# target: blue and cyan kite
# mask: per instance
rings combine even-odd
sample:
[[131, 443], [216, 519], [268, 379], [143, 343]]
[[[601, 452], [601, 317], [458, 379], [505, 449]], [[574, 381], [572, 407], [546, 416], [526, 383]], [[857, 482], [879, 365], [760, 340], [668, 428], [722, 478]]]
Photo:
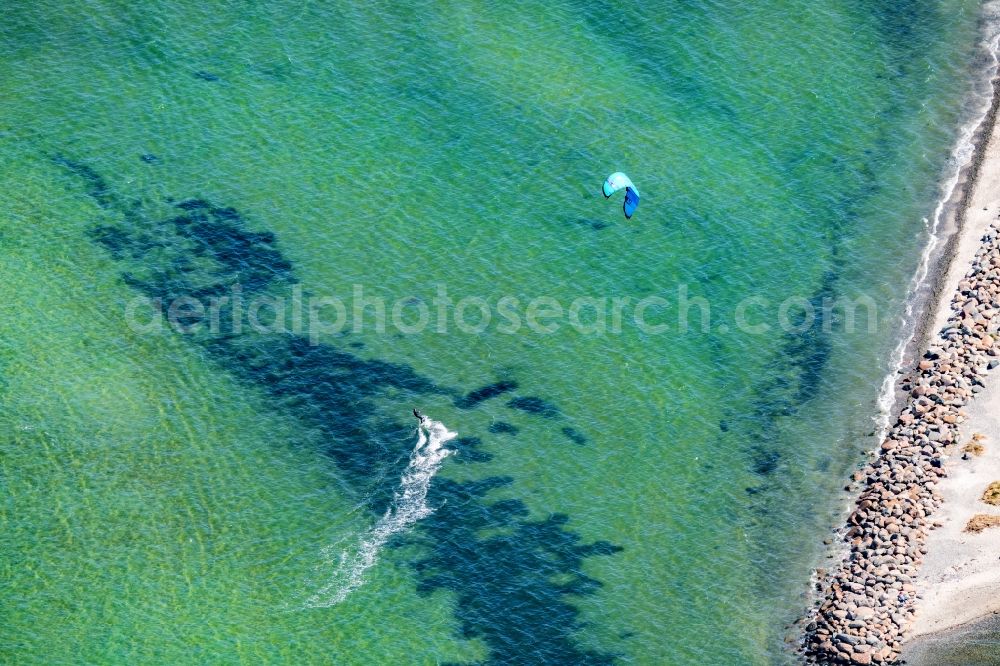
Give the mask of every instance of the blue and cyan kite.
[[609, 198], [616, 192], [621, 189], [625, 188], [625, 197], [623, 205], [623, 211], [627, 219], [631, 218], [639, 204], [640, 197], [634, 185], [627, 175], [621, 172], [615, 172], [609, 176], [603, 185], [603, 193], [605, 198]]

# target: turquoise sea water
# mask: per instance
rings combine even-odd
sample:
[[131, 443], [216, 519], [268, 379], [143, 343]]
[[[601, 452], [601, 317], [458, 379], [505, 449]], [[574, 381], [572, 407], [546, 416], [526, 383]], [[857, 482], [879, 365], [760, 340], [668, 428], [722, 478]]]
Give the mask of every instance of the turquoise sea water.
[[[10, 663], [509, 663], [766, 664], [787, 661], [784, 627], [808, 604], [808, 578], [839, 505], [842, 482], [871, 440], [876, 395], [898, 335], [898, 320], [972, 79], [979, 7], [973, 2], [583, 3], [236, 3], [14, 2], [0, 24], [0, 212], [0, 484], [0, 579], [4, 600], [0, 658]], [[219, 332], [155, 330], [136, 298], [232, 297], [237, 283], [246, 302], [265, 296], [288, 304], [282, 326], [272, 321], [275, 300], [261, 310], [268, 330], [232, 330], [230, 305], [221, 307]], [[458, 434], [437, 472], [403, 482], [417, 437], [410, 409], [422, 410]], [[800, 324], [806, 304], [869, 298], [854, 329], [842, 315], [783, 333], [779, 318]], [[643, 200], [632, 222], [598, 193], [605, 175], [621, 168], [635, 180]], [[546, 296], [568, 310], [576, 298], [593, 297], [574, 327], [565, 313], [551, 334], [527, 324], [529, 301]], [[385, 524], [395, 525], [352, 591], [339, 601], [339, 577]], [[350, 323], [334, 332], [335, 303], [317, 310], [328, 328], [295, 323], [292, 302], [340, 297]], [[388, 304], [384, 332], [371, 306], [355, 332], [354, 290]], [[393, 495], [420, 486], [430, 513], [392, 521], [421, 503]], [[636, 325], [634, 304], [656, 295], [645, 315], [663, 331]], [[614, 325], [612, 298], [629, 298], [620, 329]], [[504, 297], [520, 321], [516, 332], [497, 308]], [[594, 324], [595, 302], [605, 306], [604, 331]], [[441, 319], [440, 290], [453, 301]]]

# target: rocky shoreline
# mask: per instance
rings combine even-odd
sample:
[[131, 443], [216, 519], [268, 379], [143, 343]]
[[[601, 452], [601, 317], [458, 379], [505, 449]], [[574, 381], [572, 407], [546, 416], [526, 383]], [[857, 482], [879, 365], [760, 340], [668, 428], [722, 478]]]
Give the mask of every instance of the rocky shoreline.
[[912, 582], [926, 552], [925, 541], [942, 499], [936, 488], [939, 479], [947, 474], [942, 463], [958, 443], [960, 424], [969, 416], [963, 409], [984, 386], [984, 375], [1000, 365], [1000, 227], [995, 221], [986, 231], [971, 268], [959, 284], [951, 302], [952, 315], [914, 369], [901, 381], [906, 403], [883, 441], [879, 455], [854, 477], [863, 487], [843, 533], [848, 546], [844, 560], [825, 576], [818, 605], [807, 625], [803, 647], [807, 661], [822, 664], [891, 664], [899, 658], [903, 638], [913, 621], [918, 590]]

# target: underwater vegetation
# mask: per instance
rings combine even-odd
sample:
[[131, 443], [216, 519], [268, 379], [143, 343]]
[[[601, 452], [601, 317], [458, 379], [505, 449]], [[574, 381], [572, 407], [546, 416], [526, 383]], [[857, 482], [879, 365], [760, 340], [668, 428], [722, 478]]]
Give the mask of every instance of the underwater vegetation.
[[[463, 635], [481, 639], [490, 650], [486, 663], [604, 664], [613, 662], [616, 655], [578, 647], [572, 635], [584, 627], [572, 598], [595, 594], [602, 583], [581, 573], [586, 557], [614, 555], [621, 548], [603, 541], [587, 544], [569, 528], [570, 517], [557, 511], [540, 520], [531, 520], [526, 503], [518, 499], [490, 500], [490, 490], [511, 486], [512, 478], [489, 475], [467, 482], [435, 478], [431, 496], [438, 509], [393, 545], [420, 544], [423, 554], [412, 563], [422, 594], [444, 589], [454, 594], [456, 615]], [[511, 378], [464, 392], [417, 373], [410, 365], [358, 356], [359, 345], [320, 343], [297, 334], [267, 335], [233, 323], [233, 303], [220, 306], [219, 331], [197, 326], [205, 315], [187, 314], [191, 343], [201, 347], [218, 367], [270, 397], [272, 409], [295, 418], [306, 432], [319, 433], [324, 451], [348, 485], [367, 500], [374, 515], [385, 511], [405, 461], [412, 428], [398, 419], [419, 396], [447, 395], [457, 408], [469, 410], [520, 388]], [[238, 210], [194, 197], [171, 204], [167, 215], [155, 216], [144, 206], [114, 192], [106, 179], [83, 162], [56, 156], [53, 161], [74, 175], [87, 196], [119, 221], [93, 227], [89, 235], [121, 265], [121, 279], [137, 292], [164, 303], [181, 297], [221, 299], [238, 284], [244, 297], [282, 294], [297, 284], [293, 267], [273, 233], [254, 229]], [[557, 406], [538, 396], [516, 396], [506, 403], [510, 410], [557, 424], [566, 423]], [[491, 460], [480, 437], [464, 436], [453, 441], [462, 463], [475, 464]], [[518, 426], [502, 421], [489, 425], [487, 435], [517, 436]], [[570, 426], [558, 426], [562, 435], [578, 445], [586, 445], [587, 437]]]

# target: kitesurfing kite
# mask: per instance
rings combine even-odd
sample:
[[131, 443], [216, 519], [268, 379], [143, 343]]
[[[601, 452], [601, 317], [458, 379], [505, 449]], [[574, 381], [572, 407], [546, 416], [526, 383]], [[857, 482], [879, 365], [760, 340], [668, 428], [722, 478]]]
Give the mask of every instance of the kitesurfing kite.
[[609, 198], [616, 192], [624, 188], [625, 190], [625, 197], [623, 205], [623, 211], [627, 219], [630, 219], [638, 206], [640, 197], [634, 185], [627, 175], [621, 172], [615, 172], [609, 176], [603, 185], [603, 193], [605, 198]]

